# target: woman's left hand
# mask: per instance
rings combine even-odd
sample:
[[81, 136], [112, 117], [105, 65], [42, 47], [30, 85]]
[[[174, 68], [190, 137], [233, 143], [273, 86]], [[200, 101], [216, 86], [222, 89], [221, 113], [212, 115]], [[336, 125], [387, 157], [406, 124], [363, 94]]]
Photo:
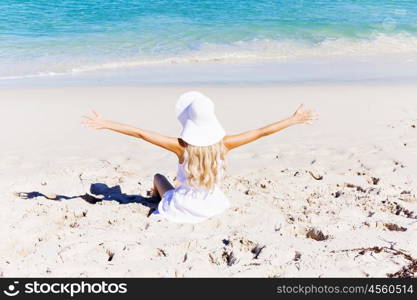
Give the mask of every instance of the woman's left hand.
[[104, 119], [101, 114], [98, 113], [94, 111], [92, 111], [93, 116], [84, 115], [82, 116], [84, 119], [82, 123], [83, 124], [87, 127], [97, 129], [104, 129], [106, 128], [107, 120]]
[[317, 113], [313, 110], [308, 110], [304, 109], [304, 105], [302, 104], [301, 104], [296, 111], [292, 116], [292, 120], [296, 123], [294, 124], [307, 124], [312, 125], [311, 121], [319, 119]]

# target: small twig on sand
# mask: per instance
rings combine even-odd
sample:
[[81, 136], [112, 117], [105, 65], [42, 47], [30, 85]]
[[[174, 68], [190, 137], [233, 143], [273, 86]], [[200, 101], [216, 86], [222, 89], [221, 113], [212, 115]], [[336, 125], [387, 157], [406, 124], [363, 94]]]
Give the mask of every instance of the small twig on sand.
[[406, 260], [410, 262], [408, 265], [402, 267], [402, 269], [394, 273], [387, 273], [388, 278], [415, 278], [417, 274], [417, 259], [415, 259], [410, 255], [402, 251], [386, 247], [382, 247], [374, 246], [376, 247], [360, 248], [349, 249], [339, 250], [334, 250], [330, 253], [359, 251], [359, 254], [362, 255], [368, 252], [375, 253], [379, 253], [383, 251], [390, 253], [394, 255], [400, 255]]
[[316, 180], [322, 180], [323, 178], [323, 176], [321, 175], [317, 175], [312, 172], [313, 171], [308, 171], [309, 174]]

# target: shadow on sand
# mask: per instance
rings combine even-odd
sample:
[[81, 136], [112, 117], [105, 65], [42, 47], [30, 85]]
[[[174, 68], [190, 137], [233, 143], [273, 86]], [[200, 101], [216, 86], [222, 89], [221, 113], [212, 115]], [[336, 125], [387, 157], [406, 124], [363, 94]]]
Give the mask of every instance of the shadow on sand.
[[36, 191], [30, 192], [19, 192], [15, 194], [22, 199], [30, 199], [38, 197], [43, 197], [50, 200], [60, 201], [61, 200], [69, 200], [77, 198], [80, 198], [91, 204], [95, 204], [99, 202], [106, 201], [116, 201], [121, 204], [138, 203], [150, 208], [150, 214], [155, 210], [157, 206], [160, 199], [159, 197], [145, 197], [138, 195], [130, 195], [122, 193], [121, 189], [119, 185], [111, 187], [109, 187], [105, 184], [101, 183], [95, 183], [90, 185], [90, 193], [92, 194], [87, 193], [83, 195], [76, 195], [72, 196], [49, 194], [44, 194]]

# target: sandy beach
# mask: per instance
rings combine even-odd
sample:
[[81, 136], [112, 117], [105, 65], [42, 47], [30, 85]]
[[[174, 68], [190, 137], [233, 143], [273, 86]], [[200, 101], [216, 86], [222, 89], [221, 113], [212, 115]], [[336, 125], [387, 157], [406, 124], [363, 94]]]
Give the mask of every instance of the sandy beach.
[[[242, 86], [184, 87], [83, 87], [4, 89], [0, 91], [0, 145], [0, 213], [2, 224], [0, 235], [0, 276], [83, 277], [385, 277], [417, 277], [417, 126], [416, 85], [387, 85]], [[95, 131], [81, 126], [81, 115], [95, 109], [107, 118], [177, 137], [180, 127], [174, 115], [174, 103], [180, 94], [189, 90], [199, 90], [214, 100], [218, 117], [229, 134], [259, 127], [289, 116], [300, 103], [317, 110], [321, 119], [312, 126], [299, 125], [231, 152], [228, 157], [228, 173], [222, 188], [231, 201], [231, 208], [224, 214], [199, 224], [176, 224], [149, 213], [151, 204], [147, 201], [147, 192], [151, 189], [153, 173], [162, 173], [174, 180], [177, 161], [174, 155], [140, 140], [104, 131]]]

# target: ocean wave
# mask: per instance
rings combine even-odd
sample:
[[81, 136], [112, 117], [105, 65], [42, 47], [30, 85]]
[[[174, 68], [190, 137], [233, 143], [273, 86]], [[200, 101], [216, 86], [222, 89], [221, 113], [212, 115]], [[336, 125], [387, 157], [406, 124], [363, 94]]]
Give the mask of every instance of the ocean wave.
[[75, 58], [73, 64], [69, 58], [64, 66], [52, 60], [47, 64], [43, 61], [37, 66], [38, 72], [33, 72], [35, 61], [31, 61], [29, 70], [25, 72], [25, 66], [20, 63], [19, 68], [20, 74], [0, 74], [0, 80], [7, 80], [80, 74], [100, 71], [139, 68], [143, 66], [204, 63], [225, 62], [248, 62], [289, 61], [323, 59], [366, 57], [390, 55], [402, 57], [406, 56], [413, 59], [417, 59], [417, 37], [413, 35], [402, 33], [393, 35], [381, 34], [375, 34], [372, 38], [362, 39], [343, 38], [329, 39], [316, 43], [299, 40], [272, 40], [266, 39], [262, 40], [242, 41], [226, 44], [204, 43], [198, 50], [186, 52], [180, 55], [150, 56], [134, 56], [118, 59], [102, 57], [100, 63], [85, 63], [89, 57], [83, 57], [81, 65]]

